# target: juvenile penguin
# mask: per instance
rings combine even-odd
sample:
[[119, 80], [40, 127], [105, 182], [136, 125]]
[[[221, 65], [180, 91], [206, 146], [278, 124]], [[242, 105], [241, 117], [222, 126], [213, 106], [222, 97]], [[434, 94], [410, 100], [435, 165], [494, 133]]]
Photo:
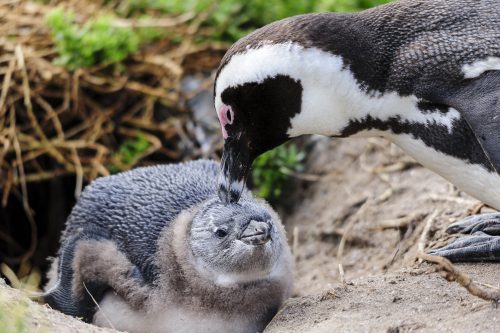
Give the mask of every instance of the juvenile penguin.
[[[222, 59], [215, 81], [215, 105], [225, 141], [219, 195], [224, 201], [237, 202], [252, 160], [262, 153], [292, 138], [307, 134], [318, 134], [332, 137], [381, 136], [394, 142], [423, 165], [441, 175], [461, 189], [496, 209], [500, 206], [500, 0], [402, 0], [357, 13], [325, 13], [296, 16], [272, 23], [250, 34], [233, 45]], [[435, 252], [456, 261], [500, 260], [500, 213], [474, 216], [450, 226], [449, 231], [473, 234]]]
[[284, 230], [276, 213], [262, 200], [253, 198], [251, 193], [245, 189], [239, 202], [226, 205], [221, 202], [216, 193], [219, 164], [211, 161], [201, 160], [182, 164], [146, 167], [95, 180], [86, 188], [69, 216], [57, 258], [53, 262], [44, 299], [51, 307], [93, 323], [131, 332], [229, 332], [261, 332], [277, 311], [284, 300], [290, 296], [292, 285], [292, 261]]

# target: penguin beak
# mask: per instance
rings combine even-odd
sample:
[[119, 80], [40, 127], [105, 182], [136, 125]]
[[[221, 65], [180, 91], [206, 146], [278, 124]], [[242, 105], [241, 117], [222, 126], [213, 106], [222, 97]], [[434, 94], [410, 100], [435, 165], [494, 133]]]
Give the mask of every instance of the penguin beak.
[[244, 188], [247, 176], [249, 172], [252, 159], [250, 158], [250, 154], [245, 134], [241, 133], [235, 138], [228, 137], [225, 142], [223, 150], [222, 161], [222, 169], [219, 181], [219, 189], [218, 194], [221, 201], [226, 204], [238, 202]]
[[267, 222], [258, 221], [252, 220], [246, 227], [243, 231], [240, 237], [241, 241], [249, 245], [262, 245], [266, 243], [271, 239], [270, 234], [270, 224]]

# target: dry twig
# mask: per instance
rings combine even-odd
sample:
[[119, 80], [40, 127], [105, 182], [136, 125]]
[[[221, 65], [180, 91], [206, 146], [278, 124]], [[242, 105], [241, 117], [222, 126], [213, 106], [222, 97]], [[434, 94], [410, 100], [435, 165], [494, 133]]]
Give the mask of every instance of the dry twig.
[[453, 281], [458, 283], [463, 287], [471, 294], [485, 300], [494, 302], [494, 304], [500, 304], [500, 290], [497, 288], [492, 288], [483, 284], [474, 282], [471, 277], [457, 269], [447, 258], [427, 254], [424, 251], [426, 242], [433, 223], [437, 215], [436, 211], [428, 218], [425, 226], [418, 244], [418, 258], [435, 264], [437, 265], [437, 270], [446, 280], [451, 282]]
[[362, 217], [366, 211], [366, 209], [372, 201], [370, 198], [367, 198], [357, 211], [352, 217], [345, 229], [341, 239], [339, 245], [337, 252], [337, 258], [341, 282], [342, 284], [345, 282], [344, 275], [343, 262], [342, 264], [344, 250], [346, 242], [349, 236], [349, 234], [354, 224], [358, 217]]

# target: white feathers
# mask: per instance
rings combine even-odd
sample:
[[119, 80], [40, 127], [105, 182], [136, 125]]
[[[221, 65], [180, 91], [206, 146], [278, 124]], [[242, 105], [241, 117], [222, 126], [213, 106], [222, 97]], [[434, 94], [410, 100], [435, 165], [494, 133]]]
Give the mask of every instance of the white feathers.
[[369, 137], [378, 136], [383, 137], [393, 142], [425, 167], [433, 171], [452, 183], [460, 189], [481, 201], [486, 203], [492, 207], [500, 210], [500, 175], [494, 172], [490, 172], [482, 166], [477, 164], [471, 164], [461, 159], [450, 156], [434, 149], [425, 144], [422, 140], [416, 138], [409, 134], [394, 134], [386, 131], [374, 130], [360, 132], [352, 137]]
[[380, 94], [368, 93], [362, 89], [350, 70], [344, 67], [344, 63], [342, 57], [314, 48], [305, 48], [299, 45], [289, 42], [282, 44], [266, 44], [256, 49], [249, 49], [243, 53], [234, 55], [229, 62], [221, 71], [218, 78], [216, 88], [215, 105], [218, 111], [222, 104], [221, 93], [227, 88], [243, 84], [247, 82], [262, 82], [265, 78], [274, 77], [279, 74], [288, 76], [301, 82], [303, 89], [301, 112], [291, 119], [291, 127], [287, 132], [292, 137], [306, 134], [339, 135], [342, 129], [352, 120], [360, 120], [370, 115], [383, 121], [397, 116], [403, 121], [412, 123], [445, 125], [451, 133], [454, 120], [460, 118], [460, 114], [456, 110], [450, 109], [448, 113], [444, 114], [438, 111], [422, 113], [417, 107], [419, 100], [416, 96], [401, 97], [395, 92]]
[[[247, 270], [244, 272], [221, 272], [211, 267], [198, 258], [193, 258], [194, 263], [194, 267], [199, 274], [212, 281], [217, 285], [225, 288], [234, 287], [240, 284], [248, 283], [254, 281], [268, 280], [283, 281], [283, 284], [291, 285], [292, 283], [290, 275], [290, 262], [286, 255], [280, 255], [269, 270], [263, 270], [256, 267], [252, 270]], [[246, 244], [240, 240], [235, 240], [233, 246], [242, 247], [246, 247], [245, 251], [246, 251], [253, 246]], [[271, 247], [270, 242], [262, 246]], [[269, 251], [273, 251], [270, 248]]]
[[51, 263], [50, 268], [47, 274], [48, 281], [46, 285], [44, 287], [44, 293], [48, 294], [49, 293], [59, 288], [60, 284], [60, 280], [58, 274], [59, 259], [58, 258], [54, 258]]
[[[243, 324], [244, 318], [238, 317], [227, 318], [213, 313], [194, 312], [188, 309], [184, 309], [165, 302], [160, 299], [155, 300], [156, 307], [145, 312], [131, 308], [122, 298], [112, 292], [107, 292], [100, 304], [100, 308], [97, 312], [94, 317], [93, 323], [102, 327], [112, 327], [119, 330], [124, 330], [136, 332], [155, 333], [164, 333], [168, 332], [183, 333], [201, 332], [210, 333], [230, 332], [237, 333], [253, 333], [257, 331], [256, 327], [252, 322], [248, 320]], [[157, 299], [162, 296], [156, 295]], [[164, 310], [168, 307], [168, 311]]]
[[462, 71], [464, 74], [464, 78], [469, 79], [478, 77], [482, 74], [487, 71], [494, 70], [500, 70], [500, 57], [489, 57], [484, 60], [477, 61], [471, 64], [467, 64], [462, 67]]
[[216, 284], [222, 287], [229, 287], [239, 285], [237, 284], [250, 283], [248, 282], [263, 280], [269, 278], [269, 272], [255, 271], [257, 272], [250, 272], [245, 274], [231, 273], [214, 273], [214, 276], [213, 276], [215, 284]]
[[386, 137], [399, 146], [423, 165], [438, 174], [469, 194], [495, 208], [500, 210], [500, 174], [493, 172], [489, 172], [483, 167], [479, 165], [466, 163], [465, 161], [442, 153], [433, 149], [420, 140], [414, 138], [410, 135], [403, 134], [399, 135], [389, 135]]

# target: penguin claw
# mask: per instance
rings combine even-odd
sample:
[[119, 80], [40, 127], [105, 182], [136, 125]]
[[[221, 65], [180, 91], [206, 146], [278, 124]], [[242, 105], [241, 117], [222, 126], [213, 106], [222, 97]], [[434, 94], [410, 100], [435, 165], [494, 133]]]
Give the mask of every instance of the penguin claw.
[[449, 233], [455, 233], [470, 234], [470, 235], [456, 240], [450, 244], [444, 247], [430, 251], [429, 254], [445, 257], [455, 262], [488, 261], [493, 261], [500, 262], [500, 213], [485, 214], [472, 216], [452, 224], [445, 230]]
[[429, 254], [445, 257], [454, 262], [466, 262], [489, 261], [495, 261], [500, 262], [500, 237], [488, 235], [482, 232], [479, 232], [471, 236], [459, 239], [446, 246], [445, 247], [430, 251]]
[[460, 221], [454, 223], [449, 226], [446, 231], [451, 234], [455, 233], [472, 234], [476, 233], [478, 231], [482, 231], [490, 235], [500, 235], [500, 213], [491, 213], [487, 214], [476, 215], [470, 216]]

